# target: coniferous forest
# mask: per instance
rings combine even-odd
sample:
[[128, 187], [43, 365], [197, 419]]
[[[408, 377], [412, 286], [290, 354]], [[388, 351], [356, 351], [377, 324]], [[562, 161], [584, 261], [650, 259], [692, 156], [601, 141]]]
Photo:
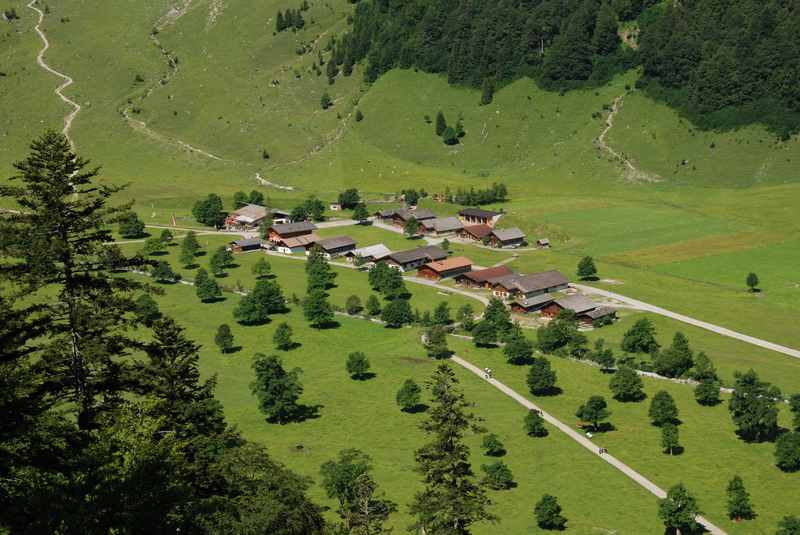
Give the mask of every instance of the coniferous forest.
[[[784, 137], [800, 127], [800, 97], [796, 89], [800, 80], [800, 6], [790, 0], [737, 0], [662, 2], [652, 0], [502, 0], [491, 2], [477, 0], [362, 0], [357, 7], [352, 32], [340, 41], [341, 55], [351, 61], [366, 59], [366, 80], [373, 81], [391, 68], [418, 68], [427, 72], [446, 74], [450, 83], [481, 88], [488, 81], [501, 84], [528, 75], [545, 88], [559, 90], [600, 85], [618, 73], [641, 65], [643, 75], [638, 85], [650, 94], [678, 108], [703, 128], [727, 128], [760, 121]], [[633, 46], [621, 44], [624, 35]], [[629, 29], [639, 27], [638, 37]]]

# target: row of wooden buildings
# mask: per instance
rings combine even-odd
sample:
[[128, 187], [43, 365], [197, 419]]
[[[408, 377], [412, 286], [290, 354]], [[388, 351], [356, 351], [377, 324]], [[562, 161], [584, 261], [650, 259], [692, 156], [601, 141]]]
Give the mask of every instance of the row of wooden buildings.
[[555, 317], [563, 310], [572, 310], [582, 323], [589, 325], [602, 318], [614, 319], [615, 315], [614, 308], [598, 306], [595, 302], [580, 294], [570, 295], [562, 292], [569, 288], [569, 282], [563, 274], [554, 270], [526, 275], [517, 274], [506, 266], [496, 266], [490, 268], [465, 272], [455, 277], [456, 283], [463, 287], [490, 290], [494, 296], [508, 303], [513, 312], [519, 314], [528, 314], [536, 312], [549, 317]]
[[441, 237], [453, 236], [466, 240], [484, 242], [494, 247], [503, 248], [515, 248], [526, 244], [526, 236], [520, 229], [515, 227], [502, 229], [494, 228], [502, 213], [478, 208], [465, 208], [459, 211], [458, 216], [440, 217], [430, 210], [423, 208], [409, 208], [405, 207], [378, 211], [374, 215], [377, 220], [403, 228], [413, 218], [420, 224], [419, 234]]

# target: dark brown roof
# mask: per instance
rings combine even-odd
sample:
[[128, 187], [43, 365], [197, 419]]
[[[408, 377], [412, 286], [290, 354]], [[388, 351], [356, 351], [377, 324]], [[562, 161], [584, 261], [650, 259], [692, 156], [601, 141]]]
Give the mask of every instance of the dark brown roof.
[[355, 247], [356, 241], [350, 237], [346, 236], [338, 236], [334, 237], [325, 239], [318, 241], [316, 245], [327, 251], [339, 249], [345, 247]]
[[280, 235], [298, 232], [312, 232], [318, 228], [313, 223], [306, 221], [274, 225], [270, 228]]
[[491, 234], [493, 229], [490, 226], [483, 224], [467, 226], [463, 229], [479, 239], [483, 238], [487, 235]]
[[464, 216], [474, 217], [481, 218], [488, 218], [490, 219], [501, 214], [498, 212], [476, 208], [466, 208], [459, 211], [459, 215]]
[[395, 214], [405, 221], [406, 221], [413, 217], [418, 221], [436, 218], [436, 214], [430, 210], [426, 209], [399, 209], [395, 211]]
[[447, 252], [440, 248], [435, 246], [427, 246], [414, 249], [392, 253], [388, 258], [399, 264], [406, 264], [421, 260], [434, 261], [440, 260], [448, 257]]
[[462, 276], [474, 282], [482, 283], [494, 278], [505, 276], [514, 274], [512, 270], [505, 265], [469, 272]]

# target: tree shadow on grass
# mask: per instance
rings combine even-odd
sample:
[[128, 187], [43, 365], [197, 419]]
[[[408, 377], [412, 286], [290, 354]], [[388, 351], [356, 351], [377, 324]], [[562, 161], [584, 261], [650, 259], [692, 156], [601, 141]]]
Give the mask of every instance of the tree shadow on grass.
[[334, 329], [340, 327], [340, 323], [339, 322], [335, 320], [331, 320], [331, 321], [320, 324], [314, 327], [320, 330], [325, 330]]
[[363, 373], [355, 375], [350, 375], [351, 379], [358, 381], [366, 381], [374, 378], [378, 375], [372, 372], [365, 372], [367, 373]]
[[601, 422], [595, 427], [590, 427], [589, 430], [592, 433], [607, 433], [613, 431], [617, 429], [612, 423], [608, 422]]
[[197, 251], [199, 252], [195, 253], [195, 257], [202, 257], [207, 255], [207, 252], [205, 251]]
[[156, 251], [149, 253], [148, 257], [149, 256], [153, 256], [157, 257], [166, 256], [169, 254], [167, 251]]
[[516, 366], [530, 365], [533, 364], [534, 360], [532, 357], [527, 357], [525, 358], [519, 358], [508, 361], [509, 364]]
[[557, 386], [555, 386], [550, 388], [542, 390], [538, 390], [532, 394], [537, 397], [552, 397], [560, 395], [563, 393], [563, 389]]
[[240, 352], [243, 348], [242, 346], [234, 346], [230, 348], [223, 354], [232, 354]]
[[685, 450], [683, 446], [678, 446], [674, 448], [673, 448], [671, 452], [665, 452], [665, 454], [673, 456], [679, 456], [683, 454]]
[[426, 412], [429, 408], [428, 404], [421, 403], [415, 405], [406, 409], [402, 409], [402, 413], [403, 412], [410, 414], [414, 414]]
[[212, 304], [220, 302], [223, 302], [227, 300], [227, 298], [223, 296], [219, 296], [221, 297], [216, 297], [212, 299], [202, 300], [201, 299], [201, 303], [206, 304]]
[[302, 344], [298, 342], [292, 342], [291, 344], [285, 347], [277, 348], [279, 349], [286, 352], [291, 351], [298, 348], [302, 346]]
[[301, 423], [307, 420], [317, 419], [320, 418], [320, 409], [325, 406], [321, 404], [311, 405], [307, 405], [299, 404], [296, 410], [296, 414], [294, 418], [294, 422]]

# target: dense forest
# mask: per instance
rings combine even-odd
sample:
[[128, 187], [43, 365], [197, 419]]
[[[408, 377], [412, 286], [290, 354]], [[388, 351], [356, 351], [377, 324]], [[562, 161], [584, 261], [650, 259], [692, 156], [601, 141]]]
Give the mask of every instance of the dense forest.
[[[352, 31], [339, 42], [335, 55], [348, 64], [366, 59], [365, 77], [372, 82], [389, 69], [414, 67], [431, 73], [446, 73], [449, 83], [476, 87], [505, 82], [527, 75], [546, 88], [560, 90], [605, 84], [614, 74], [642, 65], [640, 88], [680, 109], [703, 127], [729, 127], [756, 121], [764, 122], [784, 136], [800, 127], [800, 96], [796, 90], [800, 77], [800, 9], [793, 0], [731, 0], [664, 2], [653, 0], [519, 0], [362, 0], [356, 7]], [[623, 44], [624, 28], [640, 27], [640, 46]]]

